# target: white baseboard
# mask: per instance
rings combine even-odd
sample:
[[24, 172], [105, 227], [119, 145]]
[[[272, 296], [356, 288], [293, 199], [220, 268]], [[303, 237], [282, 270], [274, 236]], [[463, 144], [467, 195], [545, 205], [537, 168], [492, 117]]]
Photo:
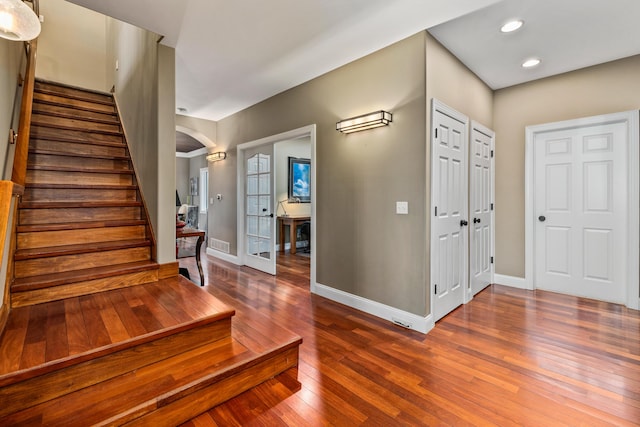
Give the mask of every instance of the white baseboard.
[[494, 283], [497, 284], [526, 290], [531, 289], [527, 285], [526, 280], [523, 278], [505, 275], [498, 274], [494, 274]]
[[339, 303], [389, 321], [402, 326], [425, 334], [429, 332], [435, 325], [432, 314], [424, 317], [411, 313], [374, 301], [320, 284], [312, 284], [311, 292], [318, 295]]
[[235, 265], [241, 265], [238, 257], [235, 255], [228, 254], [208, 247], [206, 250], [207, 255], [210, 255], [214, 257], [231, 263]]

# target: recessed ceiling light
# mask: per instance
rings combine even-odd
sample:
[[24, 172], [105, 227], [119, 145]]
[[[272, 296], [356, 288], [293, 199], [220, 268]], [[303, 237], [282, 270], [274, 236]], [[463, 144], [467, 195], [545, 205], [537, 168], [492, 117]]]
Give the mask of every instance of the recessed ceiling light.
[[500, 31], [504, 33], [507, 33], [515, 31], [522, 27], [524, 23], [522, 20], [513, 20], [506, 23], [501, 27]]
[[531, 58], [522, 63], [522, 67], [527, 68], [535, 67], [536, 66], [540, 64], [541, 60], [537, 58]]

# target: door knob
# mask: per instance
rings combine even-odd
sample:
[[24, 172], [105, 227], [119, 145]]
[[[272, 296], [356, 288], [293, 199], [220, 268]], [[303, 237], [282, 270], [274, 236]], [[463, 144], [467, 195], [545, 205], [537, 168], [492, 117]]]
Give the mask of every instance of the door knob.
[[538, 218], [538, 219], [540, 222], [544, 222], [546, 219], [547, 218], [543, 215], [540, 215]]
[[474, 218], [473, 222], [474, 224], [481, 223], [481, 219], [479, 218]]
[[469, 223], [465, 220], [460, 220], [460, 226], [467, 226], [468, 224]]

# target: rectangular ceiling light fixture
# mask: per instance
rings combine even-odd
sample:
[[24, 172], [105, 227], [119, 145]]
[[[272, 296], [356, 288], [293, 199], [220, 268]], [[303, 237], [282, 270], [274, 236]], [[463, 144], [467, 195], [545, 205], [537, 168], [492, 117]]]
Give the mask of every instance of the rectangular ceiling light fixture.
[[215, 162], [220, 161], [226, 159], [227, 154], [225, 153], [227, 152], [213, 152], [215, 153], [211, 153], [206, 156], [207, 161], [211, 162]]
[[336, 130], [345, 133], [351, 133], [388, 125], [392, 120], [392, 113], [381, 110], [378, 111], [351, 118], [339, 121], [336, 125]]

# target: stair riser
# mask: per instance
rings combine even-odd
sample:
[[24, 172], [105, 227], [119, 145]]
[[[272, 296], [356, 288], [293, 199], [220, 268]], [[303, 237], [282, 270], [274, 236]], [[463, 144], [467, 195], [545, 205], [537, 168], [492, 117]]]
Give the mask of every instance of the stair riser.
[[101, 132], [120, 133], [121, 130], [119, 125], [112, 125], [81, 120], [64, 118], [35, 113], [37, 114], [32, 114], [32, 123], [39, 126], [45, 125], [64, 129], [81, 130], [85, 130]]
[[30, 139], [52, 139], [60, 141], [99, 143], [104, 142], [114, 144], [120, 144], [124, 147], [122, 136], [87, 131], [66, 129], [61, 129], [53, 127], [42, 126], [32, 123], [32, 126], [30, 130]]
[[46, 231], [22, 233], [18, 233], [17, 238], [17, 249], [28, 249], [54, 246], [62, 244], [66, 245], [95, 243], [102, 242], [139, 239], [145, 239], [145, 226], [124, 226], [122, 227], [112, 227], [72, 230]]
[[35, 165], [40, 166], [62, 166], [83, 168], [111, 170], [121, 170], [126, 171], [131, 170], [128, 160], [118, 160], [94, 158], [88, 158], [72, 156], [37, 154], [31, 153], [28, 157], [28, 168]]
[[102, 113], [93, 111], [89, 111], [76, 108], [72, 108], [61, 105], [54, 105], [47, 103], [39, 102], [35, 101], [34, 104], [34, 111], [44, 114], [60, 115], [65, 116], [72, 117], [95, 120], [117, 123], [117, 120], [114, 113]]
[[78, 143], [38, 139], [34, 139], [32, 136], [30, 143], [30, 148], [38, 150], [47, 150], [57, 152], [61, 154], [78, 155], [118, 156], [122, 156], [126, 155], [126, 150], [124, 146], [120, 147], [102, 146], [83, 143]]
[[43, 92], [56, 94], [60, 96], [73, 98], [74, 97], [85, 99], [89, 101], [94, 101], [102, 103], [112, 103], [113, 99], [110, 94], [102, 93], [66, 86], [61, 86], [45, 82], [36, 81], [34, 89], [36, 93], [41, 93]]
[[90, 294], [148, 283], [154, 282], [158, 280], [158, 269], [154, 270], [125, 274], [106, 278], [87, 281], [83, 281], [70, 284], [54, 286], [47, 288], [21, 292], [12, 292], [11, 299], [11, 307], [14, 308], [24, 306], [37, 304]]
[[[125, 423], [130, 427], [137, 426], [172, 427], [183, 423], [201, 414], [211, 408], [233, 398], [246, 391], [289, 369], [298, 365], [298, 345], [296, 347], [274, 355], [252, 366], [247, 367], [236, 374], [218, 381], [214, 379], [208, 385], [204, 380], [202, 385], [195, 385], [192, 390], [185, 390], [172, 396], [134, 408], [113, 418], [102, 425], [121, 425]], [[82, 421], [77, 419], [77, 423], [73, 422], [69, 425], [82, 426]]]
[[[121, 375], [132, 373], [137, 369], [219, 340], [230, 338], [231, 318], [227, 317], [216, 321], [147, 343], [98, 358], [9, 386], [0, 389], [0, 399], [3, 403], [0, 407], [0, 425], [8, 425], [23, 424], [27, 421], [18, 411], [56, 398]], [[24, 417], [34, 416], [25, 411]], [[64, 412], [64, 407], [58, 409]], [[8, 414], [15, 414], [4, 418]], [[133, 381], [135, 376], [131, 375]]]
[[117, 185], [133, 185], [133, 177], [131, 174], [99, 173], [73, 172], [65, 171], [32, 170], [27, 170], [26, 184], [84, 184], [89, 185], [94, 184]]
[[78, 270], [82, 269], [148, 260], [150, 260], [150, 247], [138, 247], [132, 248], [90, 253], [58, 256], [15, 261], [15, 277], [19, 278]]
[[27, 188], [22, 199], [26, 202], [35, 201], [45, 202], [58, 201], [64, 202], [71, 201], [83, 202], [94, 201], [133, 201], [137, 200], [136, 190], [130, 189], [123, 190], [113, 189], [98, 190], [92, 189], [58, 189], [36, 188]]
[[107, 208], [70, 208], [58, 209], [54, 208], [48, 209], [19, 209], [19, 225], [26, 225], [47, 224], [53, 222], [57, 223], [70, 222], [95, 221], [130, 220], [142, 219], [141, 207], [111, 207]]
[[101, 111], [105, 113], [115, 113], [115, 107], [112, 105], [99, 104], [81, 100], [67, 98], [59, 95], [49, 94], [34, 92], [34, 101], [42, 101], [54, 103], [62, 105], [68, 105], [76, 107], [85, 109]]

